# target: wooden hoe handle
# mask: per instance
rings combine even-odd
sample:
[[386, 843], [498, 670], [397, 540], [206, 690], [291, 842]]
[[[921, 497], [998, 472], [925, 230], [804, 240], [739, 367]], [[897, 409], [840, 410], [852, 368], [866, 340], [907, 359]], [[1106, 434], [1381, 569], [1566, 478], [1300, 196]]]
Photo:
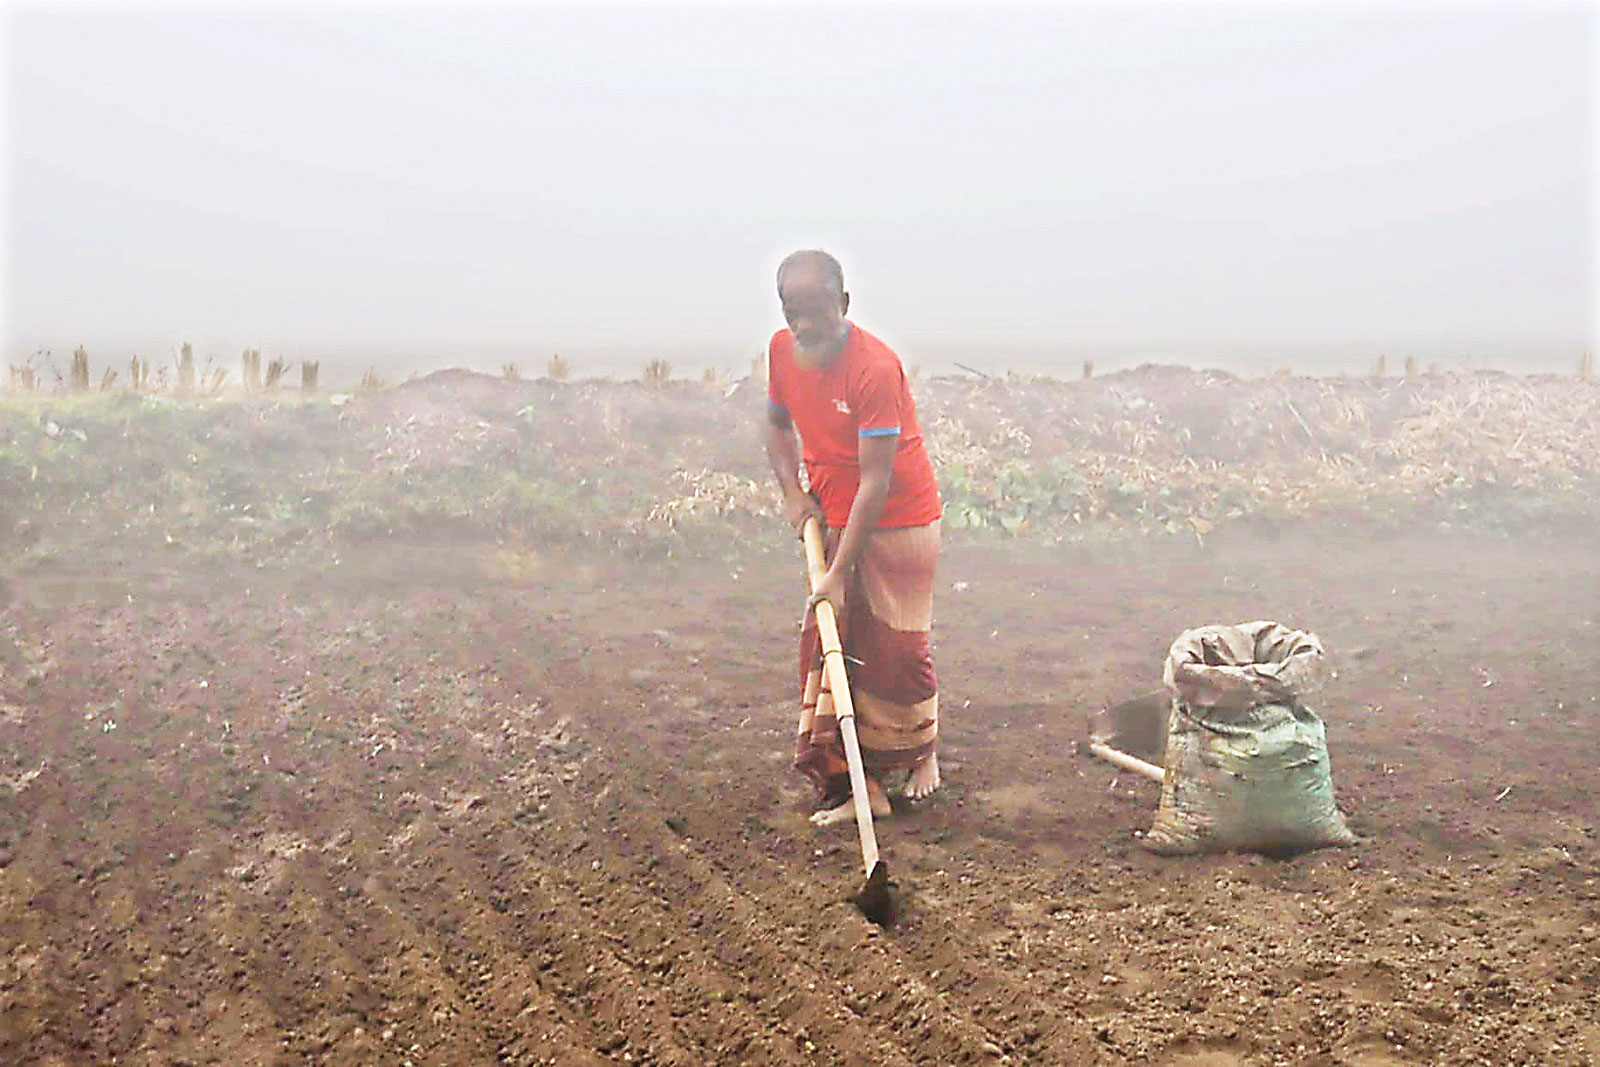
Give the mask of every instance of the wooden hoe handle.
[[1159, 783], [1164, 781], [1166, 771], [1161, 767], [1110, 747], [1102, 742], [1092, 740], [1089, 744], [1090, 751], [1101, 758], [1119, 767], [1139, 774]]
[[[823, 599], [815, 607], [825, 675], [832, 695], [837, 720], [848, 764], [855, 813], [865, 870], [870, 878], [879, 858], [864, 770], [854, 719], [854, 711], [843, 652], [838, 632], [834, 605]], [[806, 517], [802, 529], [810, 586], [814, 591], [826, 572], [821, 521], [814, 516]]]

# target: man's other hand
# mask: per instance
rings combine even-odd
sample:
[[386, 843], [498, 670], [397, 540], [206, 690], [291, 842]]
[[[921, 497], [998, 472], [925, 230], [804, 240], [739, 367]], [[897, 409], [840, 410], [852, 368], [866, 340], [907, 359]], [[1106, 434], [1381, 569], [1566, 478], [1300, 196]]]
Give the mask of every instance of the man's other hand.
[[845, 588], [845, 576], [838, 568], [830, 566], [818, 584], [814, 587], [808, 600], [808, 611], [813, 610], [821, 602], [825, 600], [838, 612], [841, 607]]
[[784, 506], [786, 518], [799, 536], [803, 536], [803, 528], [805, 520], [814, 515], [826, 528], [826, 522], [820, 505], [811, 494], [803, 492], [785, 494]]

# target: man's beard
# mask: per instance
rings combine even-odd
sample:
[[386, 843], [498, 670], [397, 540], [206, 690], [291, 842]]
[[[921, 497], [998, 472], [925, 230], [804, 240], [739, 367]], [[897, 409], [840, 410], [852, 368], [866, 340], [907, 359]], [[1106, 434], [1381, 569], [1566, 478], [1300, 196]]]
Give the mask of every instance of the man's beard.
[[795, 358], [804, 366], [819, 367], [831, 361], [841, 351], [845, 334], [843, 328], [832, 338], [811, 338], [808, 343], [796, 335], [794, 351]]

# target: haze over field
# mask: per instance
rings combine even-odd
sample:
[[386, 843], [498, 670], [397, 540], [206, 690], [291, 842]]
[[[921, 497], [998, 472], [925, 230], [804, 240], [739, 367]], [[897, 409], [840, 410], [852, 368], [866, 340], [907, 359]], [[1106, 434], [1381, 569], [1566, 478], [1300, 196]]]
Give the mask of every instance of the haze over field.
[[770, 277], [779, 257], [794, 246], [824, 245], [843, 258], [858, 319], [926, 369], [970, 365], [1075, 374], [1086, 356], [1105, 369], [1151, 359], [1255, 370], [1362, 371], [1379, 352], [1445, 365], [1567, 370], [1595, 337], [1595, 13], [1581, 5], [1385, 9], [1344, 4], [1197, 6], [538, 6], [322, 5], [274, 10], [12, 6], [5, 18], [5, 357], [88, 345], [97, 361], [169, 353], [185, 340], [232, 368], [242, 348], [323, 361], [325, 379], [517, 360], [532, 374], [559, 351], [582, 373], [633, 373], [658, 354], [682, 370], [746, 366], [779, 322]]

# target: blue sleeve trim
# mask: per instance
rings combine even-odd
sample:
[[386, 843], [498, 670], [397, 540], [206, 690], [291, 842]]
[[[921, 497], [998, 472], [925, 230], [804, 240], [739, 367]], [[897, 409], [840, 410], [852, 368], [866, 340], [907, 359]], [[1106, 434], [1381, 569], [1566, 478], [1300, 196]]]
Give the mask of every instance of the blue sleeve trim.
[[901, 431], [899, 426], [892, 427], [868, 428], [859, 430], [859, 436], [863, 438], [871, 438], [893, 436], [899, 435]]
[[768, 407], [769, 411], [779, 413], [787, 416], [789, 413], [787, 409], [775, 403], [769, 399], [768, 402]]

